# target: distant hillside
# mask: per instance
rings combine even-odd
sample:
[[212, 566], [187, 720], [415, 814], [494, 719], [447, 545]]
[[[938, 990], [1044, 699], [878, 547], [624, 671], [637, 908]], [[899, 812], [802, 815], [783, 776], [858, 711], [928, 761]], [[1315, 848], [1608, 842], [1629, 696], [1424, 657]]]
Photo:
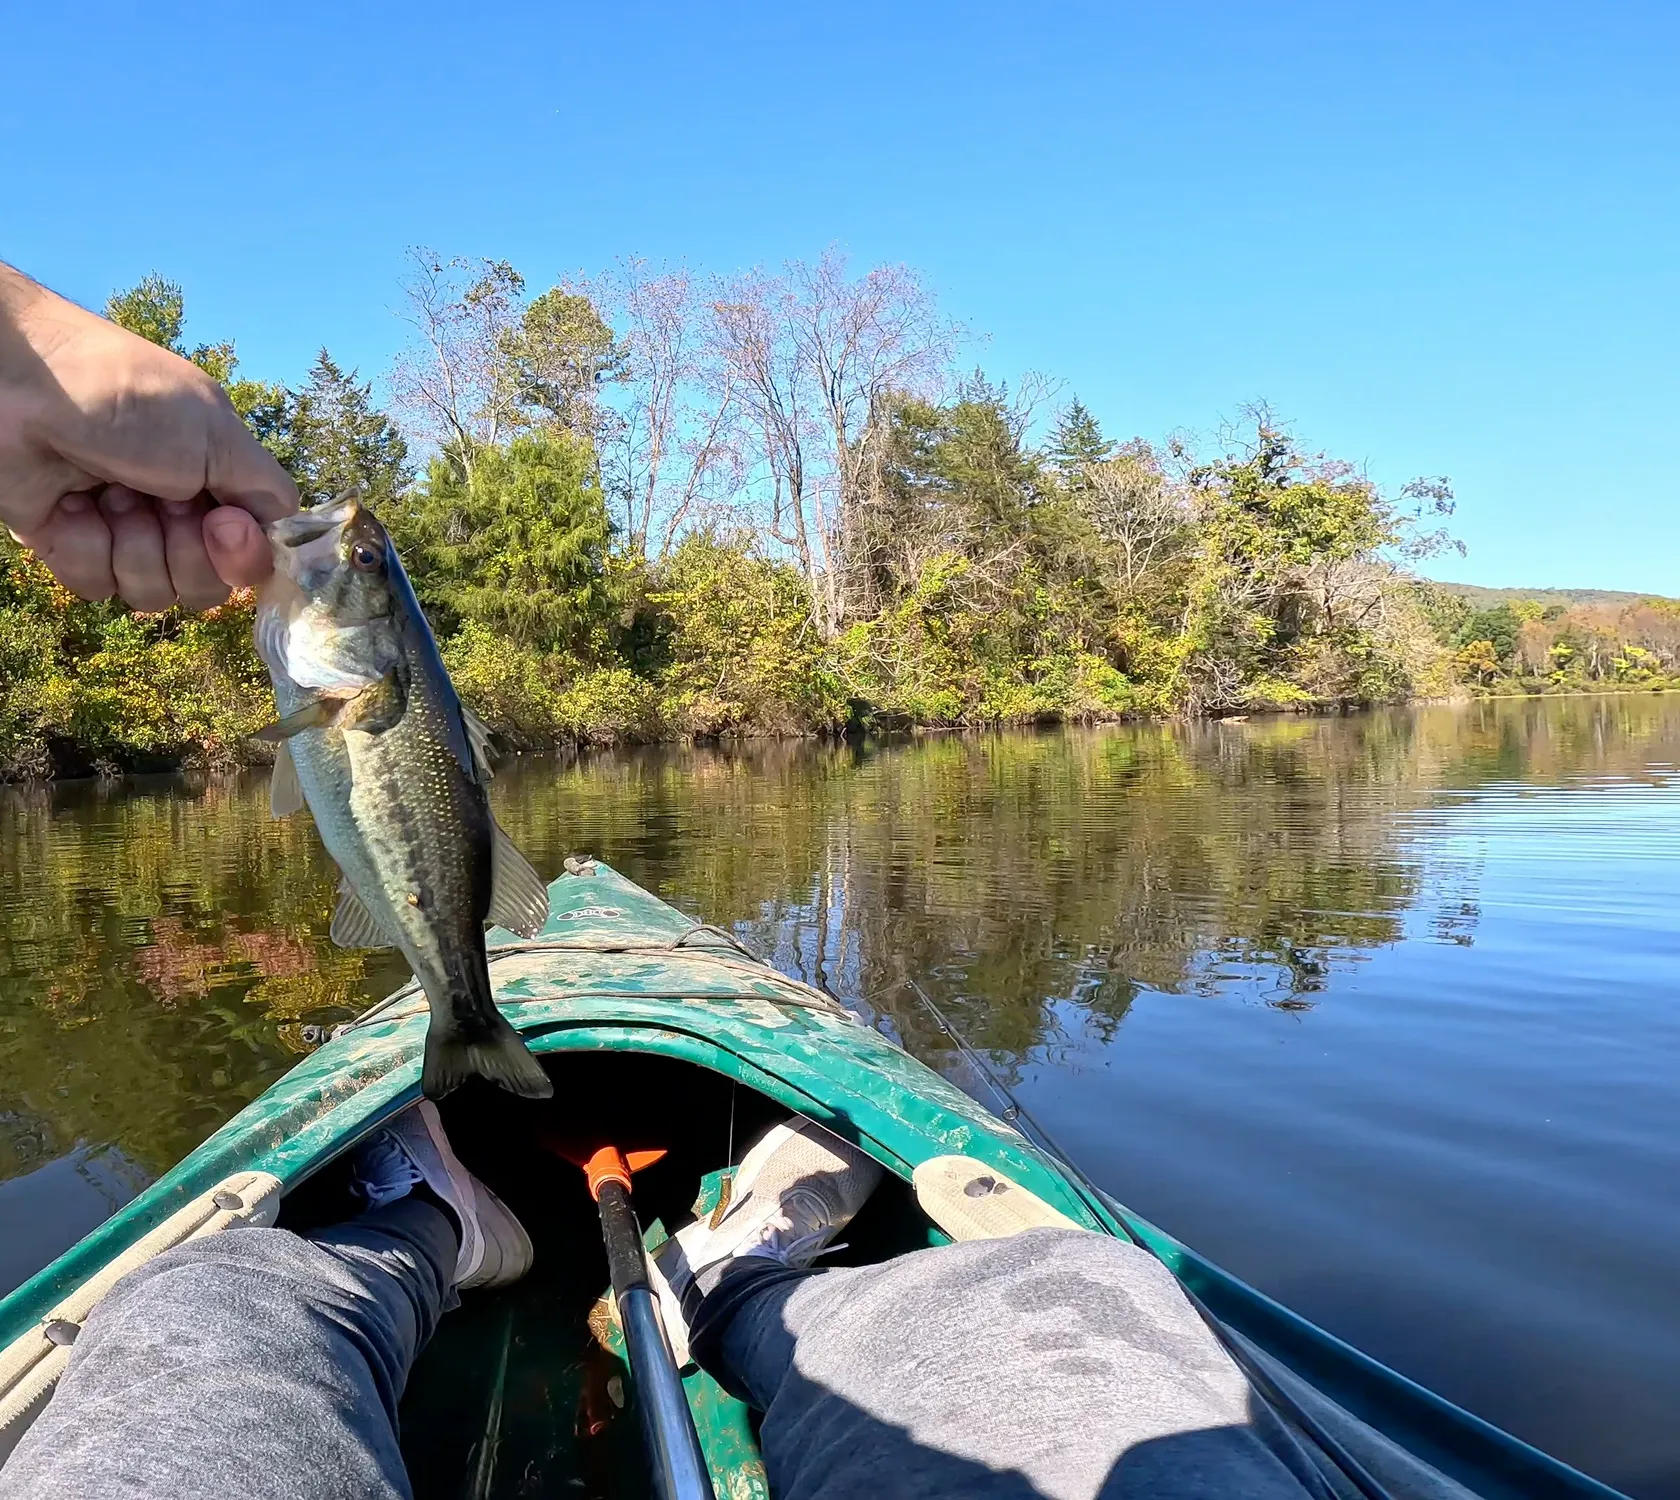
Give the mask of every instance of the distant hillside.
[[1491, 588], [1472, 584], [1441, 582], [1438, 587], [1464, 598], [1476, 609], [1491, 608], [1501, 603], [1533, 599], [1545, 605], [1624, 607], [1643, 599], [1672, 597], [1645, 593], [1596, 589], [1526, 588]]

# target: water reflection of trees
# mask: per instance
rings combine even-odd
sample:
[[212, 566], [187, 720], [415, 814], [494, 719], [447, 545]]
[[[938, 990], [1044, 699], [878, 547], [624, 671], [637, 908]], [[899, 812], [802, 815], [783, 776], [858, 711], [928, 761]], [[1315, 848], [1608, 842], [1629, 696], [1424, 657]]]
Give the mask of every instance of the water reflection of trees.
[[9, 790], [0, 801], [0, 1106], [32, 1121], [29, 1133], [0, 1128], [0, 1178], [83, 1141], [120, 1141], [130, 1155], [153, 1171], [166, 1167], [297, 1059], [280, 1029], [303, 1015], [348, 1015], [404, 972], [381, 957], [335, 949], [325, 938], [333, 887], [332, 871], [306, 825], [270, 822], [261, 784], [190, 786], [169, 782], [127, 792], [84, 785]]
[[1629, 697], [1484, 704], [1347, 718], [1257, 720], [1241, 725], [1164, 725], [1068, 734], [930, 737], [879, 751], [806, 744], [658, 753], [524, 773], [516, 798], [522, 838], [556, 859], [572, 848], [591, 848], [693, 911], [733, 923], [775, 962], [878, 1010], [917, 1052], [936, 1056], [942, 1039], [904, 983], [918, 978], [968, 1038], [1006, 1064], [1054, 1040], [1069, 1014], [1102, 1033], [1116, 1028], [1140, 988], [1192, 997], [1229, 994], [1286, 1009], [1309, 1009], [1337, 972], [1409, 931], [1424, 939], [1471, 943], [1477, 914], [1475, 869], [1429, 834], [1430, 809], [1492, 781], [1563, 785], [1584, 777], [1648, 777], [1652, 762], [1672, 761], [1677, 718], [1662, 699]]
[[[795, 742], [512, 763], [493, 788], [501, 817], [546, 876], [572, 851], [594, 851], [692, 913], [732, 924], [778, 963], [864, 1004], [923, 1056], [939, 1057], [941, 1037], [904, 982], [920, 981], [970, 1040], [1006, 1064], [1055, 1043], [1066, 1024], [1112, 1033], [1140, 991], [1310, 1009], [1339, 970], [1402, 936], [1469, 943], [1476, 920], [1475, 869], [1431, 833], [1432, 810], [1498, 781], [1561, 786], [1584, 777], [1653, 778], [1674, 762], [1680, 719], [1661, 699], [1632, 697], [1487, 704], [1330, 720], [1255, 720], [1243, 725], [1154, 725], [1067, 734], [923, 737], [907, 744], [867, 748]], [[115, 1141], [151, 1171], [168, 1165], [293, 1062], [296, 1022], [340, 1018], [394, 986], [405, 972], [395, 956], [338, 951], [326, 939], [335, 876], [306, 821], [270, 822], [260, 777], [245, 783], [103, 792], [91, 786], [8, 792], [0, 802], [0, 1179], [84, 1141]]]

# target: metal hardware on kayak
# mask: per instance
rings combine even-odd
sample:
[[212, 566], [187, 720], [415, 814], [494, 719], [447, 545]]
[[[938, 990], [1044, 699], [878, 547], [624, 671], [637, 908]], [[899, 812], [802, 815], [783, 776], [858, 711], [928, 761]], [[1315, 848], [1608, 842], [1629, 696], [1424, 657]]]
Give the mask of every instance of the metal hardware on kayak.
[[602, 1145], [586, 1153], [545, 1138], [550, 1149], [582, 1168], [599, 1212], [614, 1299], [623, 1333], [650, 1463], [661, 1500], [711, 1500], [713, 1491], [699, 1437], [649, 1278], [642, 1232], [631, 1201], [631, 1174], [665, 1157], [665, 1150], [621, 1151], [613, 1144]]

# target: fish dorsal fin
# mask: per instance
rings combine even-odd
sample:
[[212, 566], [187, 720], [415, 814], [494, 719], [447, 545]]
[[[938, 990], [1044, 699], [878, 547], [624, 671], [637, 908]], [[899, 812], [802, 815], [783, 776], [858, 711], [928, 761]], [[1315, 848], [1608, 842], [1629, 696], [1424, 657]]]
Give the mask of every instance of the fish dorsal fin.
[[374, 948], [394, 946], [394, 939], [385, 933], [378, 922], [347, 883], [340, 881], [340, 898], [332, 919], [329, 936], [336, 945], [348, 948]]
[[489, 780], [492, 776], [490, 753], [493, 747], [493, 733], [489, 727], [474, 711], [462, 703], [461, 711], [466, 732], [473, 756], [482, 780]]
[[491, 922], [523, 937], [534, 937], [547, 922], [549, 913], [548, 890], [535, 870], [500, 827], [493, 824], [492, 873], [492, 890], [488, 917]]
[[284, 741], [279, 744], [271, 776], [270, 804], [272, 817], [277, 819], [286, 817], [302, 809], [306, 803], [289, 743]]

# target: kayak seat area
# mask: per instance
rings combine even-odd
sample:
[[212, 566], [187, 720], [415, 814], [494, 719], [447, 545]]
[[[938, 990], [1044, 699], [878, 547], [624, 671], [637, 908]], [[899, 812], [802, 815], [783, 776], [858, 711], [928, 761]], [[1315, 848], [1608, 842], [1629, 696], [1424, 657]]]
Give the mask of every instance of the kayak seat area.
[[[652, 1494], [627, 1368], [590, 1332], [590, 1315], [609, 1283], [597, 1214], [581, 1172], [555, 1149], [612, 1144], [625, 1151], [665, 1149], [668, 1156], [636, 1175], [634, 1201], [644, 1230], [673, 1232], [689, 1220], [704, 1177], [738, 1160], [762, 1131], [787, 1114], [785, 1108], [732, 1079], [691, 1063], [645, 1053], [554, 1053], [543, 1059], [556, 1088], [551, 1101], [523, 1101], [490, 1086], [468, 1085], [442, 1102], [441, 1111], [456, 1153], [520, 1216], [536, 1246], [533, 1272], [511, 1288], [465, 1293], [460, 1308], [446, 1316], [412, 1374], [401, 1408], [403, 1449], [418, 1500], [546, 1495], [615, 1497]], [[935, 1233], [905, 1182], [889, 1173], [845, 1236], [846, 1248], [828, 1259], [835, 1264], [866, 1264], [926, 1245]], [[725, 1469], [731, 1495], [766, 1494], [748, 1414], [700, 1374], [687, 1382], [715, 1477]], [[305, 1228], [340, 1192], [332, 1166], [288, 1196], [281, 1222]]]

